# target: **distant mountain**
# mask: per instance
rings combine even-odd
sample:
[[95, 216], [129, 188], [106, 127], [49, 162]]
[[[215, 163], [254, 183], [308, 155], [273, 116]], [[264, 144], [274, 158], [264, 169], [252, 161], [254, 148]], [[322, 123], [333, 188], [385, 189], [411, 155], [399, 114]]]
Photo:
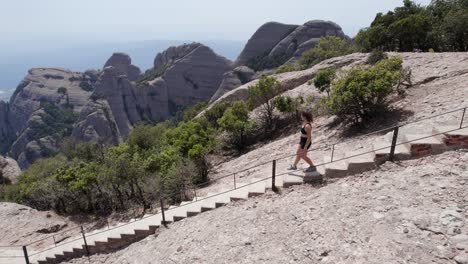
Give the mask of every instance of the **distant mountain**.
[[[51, 47], [46, 50], [33, 49], [23, 52], [0, 51], [0, 99], [7, 99], [11, 95], [12, 91], [24, 77], [29, 69], [40, 67], [60, 67], [67, 68], [73, 71], [78, 71], [82, 72], [91, 68], [100, 69], [107, 58], [115, 52], [125, 52], [131, 56], [133, 64], [140, 67], [143, 71], [152, 67], [154, 59], [157, 53], [161, 52], [170, 47], [192, 42], [193, 41], [173, 40], [148, 40], [144, 41], [121, 43], [106, 43], [86, 44], [74, 46], [58, 47], [57, 48]], [[240, 53], [245, 43], [241, 41], [219, 40], [201, 40], [200, 42], [210, 47], [217, 53], [229, 59], [234, 60]]]

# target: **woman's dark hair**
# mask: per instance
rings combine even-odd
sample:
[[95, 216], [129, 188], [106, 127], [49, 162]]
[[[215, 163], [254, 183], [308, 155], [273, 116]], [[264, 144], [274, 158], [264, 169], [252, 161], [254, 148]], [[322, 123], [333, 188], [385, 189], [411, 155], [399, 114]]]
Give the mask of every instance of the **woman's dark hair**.
[[312, 113], [304, 111], [300, 113], [302, 114], [301, 115], [306, 118], [308, 122], [313, 122], [313, 117]]

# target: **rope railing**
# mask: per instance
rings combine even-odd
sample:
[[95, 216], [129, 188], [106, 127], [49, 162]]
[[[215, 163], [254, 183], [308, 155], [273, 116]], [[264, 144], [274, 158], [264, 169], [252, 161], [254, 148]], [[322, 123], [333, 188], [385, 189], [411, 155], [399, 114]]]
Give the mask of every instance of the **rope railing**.
[[[29, 243], [28, 246], [53, 238], [55, 245], [46, 249], [28, 255], [26, 246], [22, 246], [24, 254], [23, 256], [0, 256], [0, 258], [19, 258], [24, 257], [26, 262], [29, 263], [29, 258], [40, 254], [46, 252], [59, 246], [64, 246], [77, 241], [83, 240], [86, 252], [89, 256], [89, 251], [86, 238], [90, 238], [109, 231], [124, 227], [131, 224], [159, 215], [162, 217], [162, 224], [166, 224], [165, 213], [180, 208], [186, 207], [196, 203], [208, 200], [242, 188], [247, 188], [258, 183], [267, 181], [271, 179], [273, 190], [275, 187], [275, 177], [277, 177], [299, 171], [300, 170], [293, 170], [276, 174], [276, 165], [277, 161], [289, 158], [295, 155], [288, 155], [277, 158], [271, 161], [263, 162], [209, 181], [199, 185], [193, 185], [194, 199], [188, 202], [171, 209], [165, 208], [164, 203], [165, 195], [188, 195], [180, 192], [164, 193], [160, 188], [159, 193], [161, 203], [160, 212], [142, 217], [121, 225], [114, 226], [110, 226], [107, 220], [107, 229], [89, 234], [86, 234], [82, 226], [68, 229], [42, 239]], [[466, 112], [466, 107], [409, 122], [401, 123], [388, 128], [383, 129], [369, 133], [350, 139], [341, 140], [331, 144], [326, 144], [313, 148], [308, 152], [332, 148], [332, 155], [330, 161], [317, 164], [314, 166], [319, 167], [368, 154], [387, 149], [393, 148], [389, 155], [392, 156], [396, 146], [403, 145], [467, 128], [468, 126], [463, 126]], [[410, 140], [405, 140], [397, 144], [396, 139], [398, 135], [398, 128], [412, 124], [457, 112], [463, 111], [460, 125], [456, 128], [425, 136]], [[333, 154], [335, 145], [347, 142], [360, 138], [391, 131], [394, 130], [394, 139], [392, 143], [387, 146], [372, 149], [372, 150], [333, 160]], [[273, 165], [272, 176], [262, 178], [249, 183], [244, 183], [240, 186], [235, 176], [242, 173], [272, 163]], [[233, 182], [234, 188], [220, 191], [212, 195], [204, 197], [198, 196], [196, 191], [199, 186], [206, 186], [212, 183], [229, 177], [233, 177]], [[62, 234], [78, 229], [81, 228], [80, 232], [82, 236], [70, 240], [55, 242], [55, 237]], [[13, 248], [22, 249], [19, 246], [0, 246], [0, 248]], [[190, 191], [190, 187], [185, 191]]]

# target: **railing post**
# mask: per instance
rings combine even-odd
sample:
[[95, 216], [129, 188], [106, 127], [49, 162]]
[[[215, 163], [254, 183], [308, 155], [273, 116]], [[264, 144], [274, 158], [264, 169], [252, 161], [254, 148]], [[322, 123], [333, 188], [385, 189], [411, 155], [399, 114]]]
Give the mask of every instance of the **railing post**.
[[333, 161], [335, 147], [335, 144], [332, 145], [331, 161], [332, 163]]
[[193, 188], [194, 189], [195, 201], [198, 201], [196, 189], [196, 185], [194, 185]]
[[463, 126], [464, 121], [466, 110], [466, 106], [463, 110], [462, 118], [460, 124], [460, 130]]
[[398, 125], [397, 127], [394, 128], [392, 142], [391, 148], [389, 156], [389, 161], [394, 161], [394, 155], [397, 142], [398, 135], [399, 129]]
[[55, 235], [53, 235], [54, 245], [57, 246], [56, 240], [55, 239]]
[[82, 225], [81, 227], [81, 231], [84, 242], [84, 244], [87, 256], [91, 255], [90, 254], [86, 239], [85, 233]]
[[163, 199], [162, 194], [161, 192], [160, 199], [160, 203], [162, 218], [162, 223], [166, 228], [167, 226], [165, 218], [165, 213]]
[[21, 247], [23, 248], [23, 250], [25, 261], [26, 264], [30, 264], [29, 258], [27, 250], [27, 247], [25, 246]]
[[276, 189], [275, 183], [276, 171], [276, 160], [273, 160], [272, 163], [272, 190], [275, 191]]
[[234, 189], [237, 189], [236, 184], [236, 173], [234, 173], [233, 176]]

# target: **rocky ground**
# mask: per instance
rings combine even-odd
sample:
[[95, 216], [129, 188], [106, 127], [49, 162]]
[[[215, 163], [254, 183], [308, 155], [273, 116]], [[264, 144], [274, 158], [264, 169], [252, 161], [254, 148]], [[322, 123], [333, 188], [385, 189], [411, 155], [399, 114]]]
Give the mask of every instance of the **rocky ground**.
[[269, 263], [468, 263], [468, 151], [453, 151], [439, 155], [398, 163], [387, 163], [377, 170], [329, 182], [325, 186], [315, 187], [307, 185], [295, 186], [278, 194], [272, 193], [243, 202], [236, 203], [170, 225], [168, 229], [162, 229], [155, 235], [112, 254], [100, 255], [69, 261], [74, 264], [97, 263]]

